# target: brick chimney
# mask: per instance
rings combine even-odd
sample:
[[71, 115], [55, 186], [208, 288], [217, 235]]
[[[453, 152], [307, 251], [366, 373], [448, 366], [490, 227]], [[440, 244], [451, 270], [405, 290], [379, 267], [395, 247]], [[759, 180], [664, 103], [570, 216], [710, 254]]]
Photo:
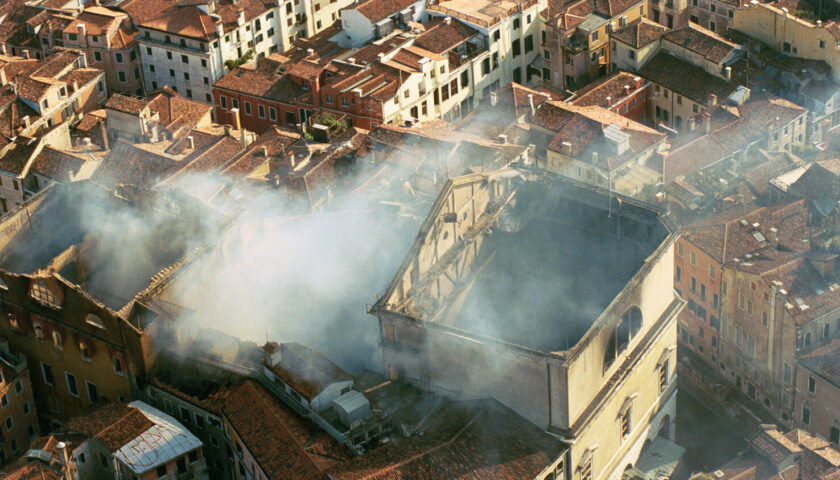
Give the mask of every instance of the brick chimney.
[[238, 108], [232, 108], [231, 111], [232, 120], [233, 124], [232, 125], [234, 129], [239, 130], [241, 129], [241, 124], [239, 110]]

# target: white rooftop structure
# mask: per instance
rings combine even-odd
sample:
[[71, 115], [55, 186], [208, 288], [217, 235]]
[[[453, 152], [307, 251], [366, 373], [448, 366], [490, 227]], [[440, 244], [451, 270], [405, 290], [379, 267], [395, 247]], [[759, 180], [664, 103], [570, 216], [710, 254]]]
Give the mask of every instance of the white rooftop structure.
[[129, 406], [137, 409], [154, 424], [120, 448], [114, 455], [135, 473], [139, 475], [145, 472], [167, 463], [174, 459], [202, 446], [202, 442], [172, 417], [140, 401], [132, 401]]

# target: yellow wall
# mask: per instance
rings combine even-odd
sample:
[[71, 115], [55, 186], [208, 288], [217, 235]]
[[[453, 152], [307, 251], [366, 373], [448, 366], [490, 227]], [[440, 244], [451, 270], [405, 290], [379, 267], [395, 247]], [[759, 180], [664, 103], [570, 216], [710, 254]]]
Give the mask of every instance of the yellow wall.
[[[834, 79], [840, 81], [840, 53], [837, 49], [837, 39], [825, 28], [787, 14], [780, 9], [768, 4], [759, 3], [735, 11], [733, 25], [735, 29], [764, 42], [780, 52], [784, 51], [784, 43], [790, 43], [790, 54], [798, 57], [810, 59], [823, 60], [831, 66]], [[820, 48], [820, 41], [824, 43]]]

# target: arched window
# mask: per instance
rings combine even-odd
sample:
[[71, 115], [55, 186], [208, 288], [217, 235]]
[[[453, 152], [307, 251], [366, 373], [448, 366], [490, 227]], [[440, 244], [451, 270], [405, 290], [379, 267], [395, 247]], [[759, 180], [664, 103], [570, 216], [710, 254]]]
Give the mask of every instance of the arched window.
[[79, 348], [81, 356], [82, 359], [86, 361], [91, 361], [90, 348], [85, 342], [81, 341], [79, 343]]
[[38, 321], [33, 321], [32, 323], [35, 336], [37, 340], [44, 340], [44, 334], [42, 326], [40, 322]]
[[604, 371], [609, 368], [617, 356], [623, 352], [629, 345], [631, 341], [640, 331], [643, 323], [641, 310], [634, 306], [625, 311], [609, 340], [605, 352]]
[[40, 303], [53, 308], [60, 308], [58, 300], [55, 294], [47, 288], [44, 282], [38, 281], [34, 283], [30, 289], [30, 296], [35, 300]]
[[86, 316], [86, 323], [89, 325], [94, 326], [103, 330], [105, 330], [104, 322], [96, 315], [91, 313]]

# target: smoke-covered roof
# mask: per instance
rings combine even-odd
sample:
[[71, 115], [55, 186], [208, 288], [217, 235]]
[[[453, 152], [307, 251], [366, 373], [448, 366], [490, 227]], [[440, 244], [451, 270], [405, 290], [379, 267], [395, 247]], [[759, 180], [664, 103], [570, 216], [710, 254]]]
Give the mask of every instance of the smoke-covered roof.
[[91, 182], [77, 182], [66, 184], [55, 184], [24, 204], [17, 214], [7, 215], [0, 226], [8, 240], [0, 244], [0, 268], [19, 274], [58, 274], [67, 281], [79, 287], [110, 308], [119, 310], [150, 283], [150, 278], [165, 267], [178, 261], [189, 249], [201, 243], [214, 218], [185, 198], [174, 195], [124, 190], [118, 193], [109, 191]]
[[[432, 242], [423, 231], [408, 257], [420, 256], [419, 262], [433, 262], [419, 267], [423, 273], [412, 284], [404, 299], [394, 294], [396, 284], [382, 301], [389, 307], [442, 326], [544, 352], [564, 351], [574, 346], [670, 233], [656, 211], [636, 202], [540, 171], [516, 187], [510, 200], [500, 206], [491, 202], [484, 210], [475, 212], [475, 227], [466, 231], [448, 251], [441, 247], [436, 259], [424, 259], [422, 244]], [[442, 293], [436, 282], [445, 278], [452, 265], [468, 271], [461, 273], [450, 291]], [[443, 216], [446, 203], [440, 199], [428, 217], [427, 223]], [[474, 259], [463, 261], [460, 251], [477, 248]], [[468, 222], [471, 214], [461, 212], [456, 220]], [[481, 183], [483, 175], [473, 175], [475, 181]], [[440, 198], [445, 198], [450, 194], [445, 188]]]

